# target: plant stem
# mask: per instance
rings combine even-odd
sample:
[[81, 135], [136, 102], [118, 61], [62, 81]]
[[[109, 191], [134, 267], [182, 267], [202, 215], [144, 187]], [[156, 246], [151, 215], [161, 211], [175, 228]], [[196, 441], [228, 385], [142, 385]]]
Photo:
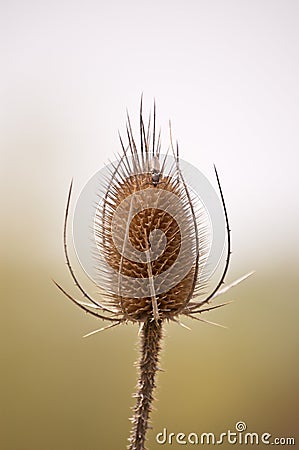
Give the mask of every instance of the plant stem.
[[134, 414], [132, 419], [132, 427], [131, 434], [129, 439], [130, 443], [128, 447], [129, 450], [145, 450], [146, 433], [149, 426], [149, 417], [151, 410], [151, 405], [154, 398], [153, 395], [153, 391], [155, 387], [155, 375], [158, 369], [159, 353], [161, 348], [162, 332], [162, 321], [160, 320], [156, 321], [152, 319], [148, 319], [144, 324], [141, 332], [140, 357], [138, 364], [139, 372], [139, 377], [137, 385], [138, 391], [134, 396], [137, 400], [134, 409]]

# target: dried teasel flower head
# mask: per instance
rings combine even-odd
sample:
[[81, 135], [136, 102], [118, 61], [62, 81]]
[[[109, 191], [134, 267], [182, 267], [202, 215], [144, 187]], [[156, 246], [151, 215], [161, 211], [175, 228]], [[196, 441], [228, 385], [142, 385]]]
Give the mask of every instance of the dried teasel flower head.
[[[64, 246], [68, 268], [76, 284], [89, 302], [79, 302], [58, 286], [72, 301], [95, 316], [112, 322], [111, 326], [129, 321], [142, 323], [149, 319], [158, 320], [176, 320], [182, 314], [195, 318], [197, 313], [203, 312], [202, 306], [215, 296], [224, 280], [228, 268], [230, 256], [230, 235], [227, 213], [217, 172], [215, 168], [220, 195], [220, 199], [204, 176], [196, 169], [180, 159], [178, 145], [174, 148], [170, 129], [169, 147], [161, 153], [161, 132], [156, 133], [156, 111], [155, 104], [152, 124], [150, 116], [146, 127], [143, 118], [141, 99], [139, 124], [140, 136], [137, 142], [133, 134], [129, 116], [127, 118], [127, 147], [120, 136], [122, 151], [115, 162], [108, 165], [94, 176], [89, 186], [89, 195], [83, 190], [77, 202], [73, 224], [74, 241], [79, 259], [84, 269], [100, 289], [100, 301], [92, 299], [82, 287], [75, 274], [69, 260], [66, 235], [72, 185], [70, 189], [65, 218]], [[216, 286], [206, 298], [202, 299], [208, 280], [222, 257], [225, 240], [225, 229], [227, 238], [227, 255], [222, 275]], [[92, 206], [87, 228], [82, 233], [82, 218], [86, 216], [86, 201]], [[190, 179], [190, 166], [193, 173], [193, 183]], [[88, 237], [82, 246], [82, 236]], [[85, 257], [87, 253], [91, 258], [87, 263]]]
[[127, 320], [136, 321], [144, 321], [149, 318], [160, 319], [171, 319], [178, 315], [185, 308], [199, 286], [201, 267], [206, 260], [208, 252], [207, 239], [207, 224], [200, 206], [193, 201], [180, 173], [178, 161], [173, 158], [170, 165], [168, 155], [160, 155], [160, 138], [155, 143], [155, 132], [150, 143], [150, 131], [146, 136], [141, 115], [141, 152], [138, 153], [129, 122], [128, 128], [129, 154], [125, 147], [108, 184], [104, 189], [106, 193], [96, 214], [95, 229], [99, 251], [105, 259], [105, 264], [98, 264], [98, 280], [106, 292], [111, 292], [106, 306], [110, 306]]

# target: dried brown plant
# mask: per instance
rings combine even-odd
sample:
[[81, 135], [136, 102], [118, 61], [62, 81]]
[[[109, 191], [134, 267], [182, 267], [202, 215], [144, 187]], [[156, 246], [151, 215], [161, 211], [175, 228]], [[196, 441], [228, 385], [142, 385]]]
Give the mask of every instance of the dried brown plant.
[[185, 316], [209, 323], [199, 315], [228, 303], [206, 306], [214, 298], [245, 278], [241, 278], [228, 287], [222, 287], [229, 266], [231, 251], [231, 243], [228, 216], [223, 194], [216, 168], [215, 172], [226, 224], [227, 248], [226, 258], [220, 279], [209, 294], [202, 298], [206, 283], [202, 283], [200, 275], [207, 259], [209, 239], [203, 210], [189, 188], [181, 170], [178, 146], [174, 149], [170, 132], [170, 144], [173, 164], [167, 168], [167, 154], [162, 157], [160, 132], [156, 138], [156, 116], [155, 105], [152, 126], [150, 118], [146, 130], [144, 124], [141, 99], [140, 116], [140, 148], [135, 142], [129, 118], [127, 125], [128, 148], [124, 146], [121, 138], [122, 153], [112, 168], [109, 179], [104, 180], [105, 194], [95, 213], [95, 231], [100, 252], [108, 263], [105, 267], [97, 267], [102, 289], [101, 301], [92, 298], [85, 290], [75, 274], [70, 261], [67, 243], [67, 231], [72, 184], [69, 191], [64, 222], [64, 248], [67, 265], [74, 282], [87, 301], [79, 301], [57, 283], [58, 288], [73, 302], [82, 309], [96, 317], [111, 323], [98, 331], [129, 322], [138, 323], [140, 328], [140, 358], [138, 364], [139, 376], [129, 446], [130, 450], [144, 450], [148, 427], [163, 332], [164, 321], [174, 321], [180, 323], [179, 316]]

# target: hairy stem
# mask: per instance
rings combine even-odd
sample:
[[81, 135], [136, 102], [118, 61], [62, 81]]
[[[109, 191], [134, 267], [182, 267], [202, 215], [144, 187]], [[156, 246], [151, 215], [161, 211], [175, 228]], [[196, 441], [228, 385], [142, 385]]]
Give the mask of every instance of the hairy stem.
[[151, 406], [153, 399], [153, 391], [155, 387], [155, 375], [158, 369], [159, 353], [161, 348], [162, 332], [162, 321], [156, 321], [149, 318], [144, 324], [141, 334], [140, 357], [138, 364], [139, 373], [139, 377], [137, 386], [138, 390], [134, 397], [136, 397], [136, 404], [134, 408], [134, 414], [132, 419], [132, 429], [129, 441], [130, 441], [128, 449], [131, 450], [145, 450], [146, 433], [149, 426], [149, 417], [151, 410]]

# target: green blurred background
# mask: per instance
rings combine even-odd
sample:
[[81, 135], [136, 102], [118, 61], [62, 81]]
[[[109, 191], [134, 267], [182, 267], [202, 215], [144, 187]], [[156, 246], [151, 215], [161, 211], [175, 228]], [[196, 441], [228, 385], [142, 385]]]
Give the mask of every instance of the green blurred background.
[[[222, 432], [234, 428], [237, 421], [245, 420], [249, 431], [271, 433], [273, 437], [298, 437], [298, 384], [298, 252], [299, 248], [298, 217], [298, 77], [299, 10], [297, 1], [271, 1], [101, 2], [86, 1], [38, 2], [17, 0], [1, 3], [1, 208], [1, 359], [0, 448], [4, 450], [116, 450], [126, 447], [136, 374], [133, 364], [137, 357], [137, 326], [122, 326], [84, 340], [82, 335], [102, 325], [69, 303], [53, 285], [52, 276], [71, 292], [76, 292], [65, 265], [62, 244], [62, 222], [69, 181], [74, 176], [74, 201], [89, 178], [119, 150], [117, 129], [124, 133], [125, 107], [136, 121], [140, 94], [144, 93], [146, 111], [155, 97], [165, 145], [168, 141], [167, 122], [171, 117], [174, 136], [179, 139], [182, 157], [202, 170], [214, 184], [213, 161], [217, 164], [231, 219], [233, 253], [228, 282], [255, 268], [256, 274], [224, 296], [224, 300], [236, 300], [233, 304], [204, 316], [229, 327], [224, 329], [184, 319], [191, 331], [172, 325], [165, 325], [165, 341], [159, 377], [148, 447], [158, 449], [155, 437], [165, 426], [169, 432]], [[177, 443], [169, 448], [182, 448]]]

